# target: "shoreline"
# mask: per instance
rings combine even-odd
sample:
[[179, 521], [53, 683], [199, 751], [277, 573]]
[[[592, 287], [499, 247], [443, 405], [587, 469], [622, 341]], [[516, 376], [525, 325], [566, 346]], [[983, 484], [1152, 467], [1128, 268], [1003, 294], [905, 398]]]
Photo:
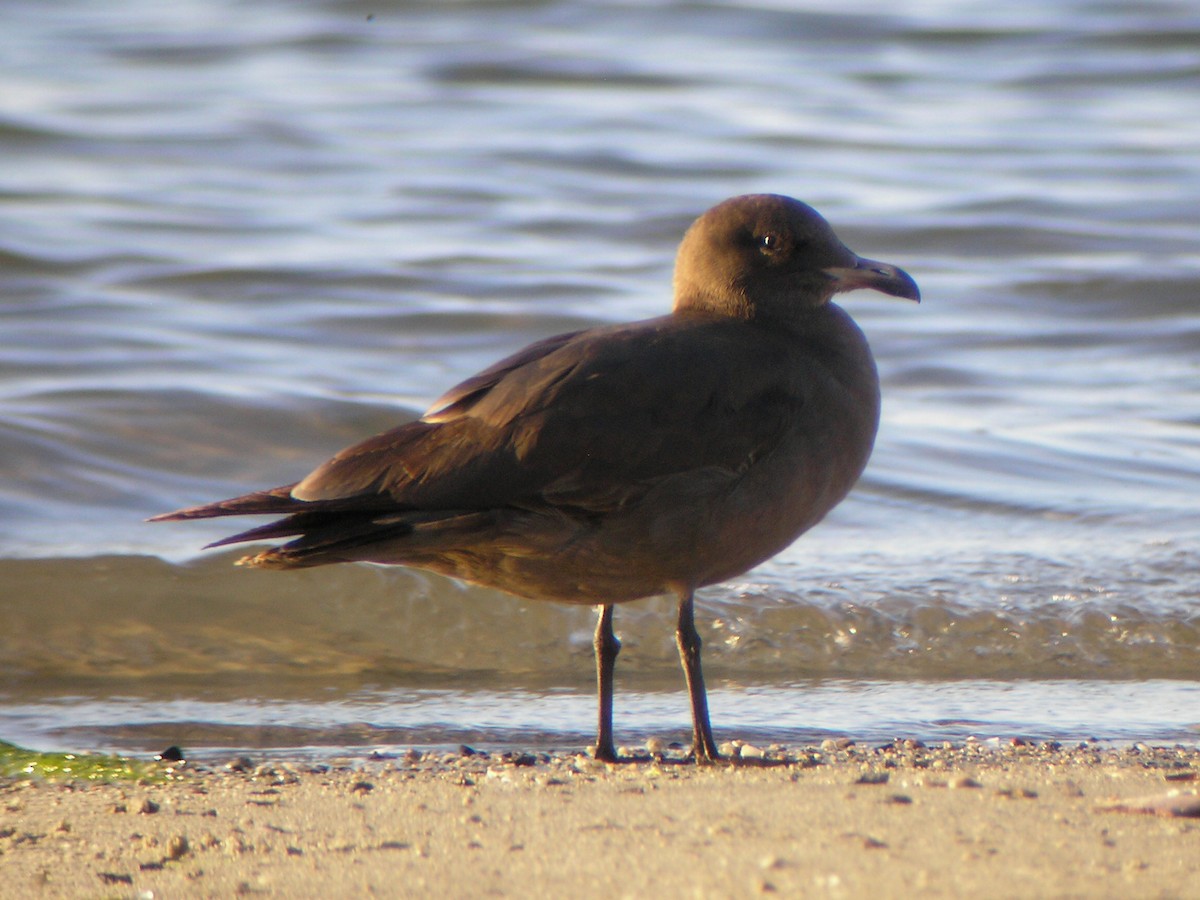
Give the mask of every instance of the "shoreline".
[[672, 756], [610, 766], [580, 755], [536, 752], [407, 753], [398, 757], [327, 764], [239, 759], [224, 765], [163, 763], [160, 781], [98, 783], [0, 780], [0, 896], [78, 897], [329, 896], [763, 896], [1187, 897], [1200, 895], [1200, 748], [974, 742], [933, 747], [906, 740], [880, 746], [830, 740], [813, 748], [737, 747], [739, 764], [700, 768]]

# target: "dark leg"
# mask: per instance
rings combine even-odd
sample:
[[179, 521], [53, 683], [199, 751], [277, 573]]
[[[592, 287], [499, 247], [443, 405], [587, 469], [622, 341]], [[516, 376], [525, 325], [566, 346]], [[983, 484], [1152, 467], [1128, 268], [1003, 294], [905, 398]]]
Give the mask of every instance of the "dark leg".
[[613, 631], [613, 617], [614, 609], [612, 605], [598, 606], [599, 616], [594, 638], [594, 646], [597, 669], [598, 693], [598, 726], [595, 757], [598, 761], [617, 762], [617, 755], [614, 745], [612, 728], [614, 673], [615, 662], [621, 646]]
[[693, 595], [690, 590], [685, 594], [681, 592], [678, 613], [677, 642], [690, 696], [693, 720], [693, 755], [697, 764], [709, 764], [721, 760], [712, 735], [705, 687], [701, 667], [701, 639], [695, 628], [694, 622]]

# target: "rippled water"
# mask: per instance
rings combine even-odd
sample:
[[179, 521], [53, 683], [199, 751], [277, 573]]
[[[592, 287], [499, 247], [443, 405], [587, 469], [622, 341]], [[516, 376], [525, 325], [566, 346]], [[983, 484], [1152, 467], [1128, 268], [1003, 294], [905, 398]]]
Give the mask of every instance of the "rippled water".
[[[281, 574], [240, 571], [198, 547], [225, 533], [223, 524], [145, 525], [152, 513], [296, 479], [340, 447], [414, 414], [449, 385], [530, 340], [567, 329], [656, 315], [668, 308], [673, 248], [692, 217], [730, 194], [777, 190], [812, 202], [859, 252], [903, 265], [923, 287], [921, 308], [864, 293], [844, 299], [874, 345], [884, 383], [884, 420], [871, 467], [856, 493], [810, 536], [738, 582], [705, 591], [700, 610], [719, 736], [1034, 734], [1195, 741], [1200, 714], [1199, 512], [1195, 494], [1200, 464], [1200, 12], [1189, 2], [942, 3], [530, 2], [398, 4], [181, 2], [65, 3], [6, 2], [0, 127], [0, 737], [43, 746], [335, 746], [460, 740], [579, 742], [591, 727], [589, 611], [529, 603], [419, 573], [359, 566]], [[634, 737], [687, 729], [667, 602], [648, 601], [619, 609], [618, 732]]]

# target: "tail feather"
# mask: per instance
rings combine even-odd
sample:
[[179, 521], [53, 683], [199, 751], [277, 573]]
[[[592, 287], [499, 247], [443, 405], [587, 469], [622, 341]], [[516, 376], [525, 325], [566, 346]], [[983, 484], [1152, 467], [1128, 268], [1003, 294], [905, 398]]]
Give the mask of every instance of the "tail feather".
[[240, 543], [286, 537], [303, 534], [308, 528], [313, 527], [314, 514], [301, 514], [294, 515], [252, 528], [218, 540], [207, 545], [202, 549], [210, 549]]
[[268, 490], [259, 491], [233, 498], [156, 515], [146, 521], [153, 522], [186, 520], [238, 515], [275, 514], [294, 512], [304, 503], [292, 497], [291, 492], [295, 485], [295, 483]]
[[293, 484], [154, 516], [149, 522], [174, 521], [242, 515], [270, 515], [282, 517], [213, 542], [204, 549], [279, 538], [294, 538], [288, 542], [239, 559], [238, 565], [277, 569], [305, 567], [354, 560], [371, 560], [372, 554], [363, 550], [376, 545], [387, 549], [388, 562], [401, 555], [396, 544], [401, 541], [415, 553], [454, 544], [494, 527], [496, 511], [418, 510], [399, 508], [387, 494], [362, 495], [328, 500], [304, 501], [291, 496]]
[[[305, 501], [291, 496], [295, 483], [198, 506], [190, 507], [150, 517], [147, 522], [176, 521], [246, 515], [264, 515], [319, 516], [330, 513], [377, 513], [398, 510], [395, 501], [385, 494], [368, 494], [323, 500]], [[302, 518], [305, 525], [309, 521]]]
[[[306, 522], [304, 514], [266, 526], [253, 537], [245, 537], [261, 530], [257, 529], [235, 537], [253, 540], [260, 536], [300, 535], [296, 540], [239, 559], [237, 565], [276, 569], [305, 567], [354, 560], [369, 561], [374, 557], [363, 550], [388, 548], [388, 561], [398, 561], [401, 541], [408, 554], [418, 555], [447, 546], [456, 546], [496, 527], [496, 517], [493, 511], [453, 511], [421, 512], [411, 511], [392, 515], [369, 514], [353, 517], [342, 514], [319, 518], [315, 513]], [[272, 528], [279, 529], [272, 534], [265, 534]], [[221, 543], [235, 542], [233, 538]]]
[[382, 526], [372, 517], [331, 517], [319, 525], [311, 520], [305, 523], [293, 521], [306, 517], [295, 516], [224, 540], [222, 544], [268, 537], [299, 535], [295, 540], [239, 559], [236, 564], [261, 568], [300, 568], [352, 559], [354, 550], [365, 546], [400, 539], [412, 533], [413, 525], [403, 520]]

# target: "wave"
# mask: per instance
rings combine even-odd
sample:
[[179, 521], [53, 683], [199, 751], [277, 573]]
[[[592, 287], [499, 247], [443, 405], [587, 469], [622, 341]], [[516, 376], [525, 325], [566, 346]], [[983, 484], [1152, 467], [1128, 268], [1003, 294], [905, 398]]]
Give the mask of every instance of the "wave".
[[[232, 569], [232, 555], [220, 554], [189, 565], [136, 556], [0, 561], [5, 631], [0, 637], [0, 684], [138, 682], [236, 677], [255, 696], [274, 696], [288, 679], [373, 680], [426, 686], [514, 680], [538, 686], [586, 684], [591, 677], [592, 609], [526, 601], [412, 570], [359, 565], [284, 574]], [[1015, 582], [989, 606], [955, 598], [954, 582], [933, 580], [924, 586], [893, 584], [891, 593], [872, 594], [864, 583], [827, 583], [806, 594], [767, 583], [709, 590], [701, 599], [699, 619], [706, 639], [705, 660], [714, 677], [763, 684], [827, 677], [876, 679], [1193, 678], [1200, 669], [1200, 611], [1190, 602], [1139, 605], [1105, 592], [1064, 594], [1022, 601]], [[672, 603], [664, 598], [621, 606], [617, 624], [625, 645], [621, 676], [651, 684], [676, 677]]]

